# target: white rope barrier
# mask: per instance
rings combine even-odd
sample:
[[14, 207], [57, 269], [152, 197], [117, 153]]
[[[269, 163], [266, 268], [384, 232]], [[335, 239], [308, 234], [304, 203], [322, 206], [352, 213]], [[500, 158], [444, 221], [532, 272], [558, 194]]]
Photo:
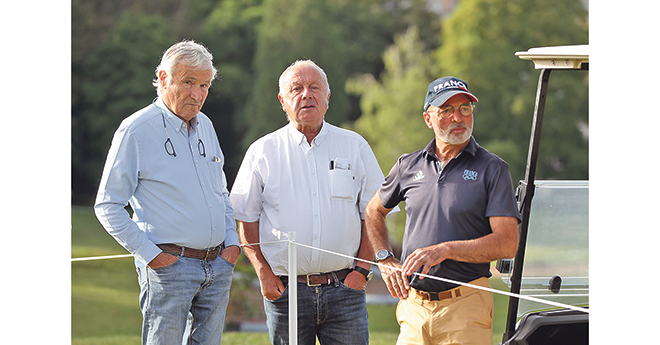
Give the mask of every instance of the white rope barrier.
[[71, 258], [72, 263], [73, 262], [80, 261], [88, 261], [99, 260], [110, 259], [119, 258], [132, 257], [132, 255], [130, 254], [124, 254], [120, 255], [100, 256], [95, 257], [91, 257]]
[[[295, 245], [321, 251], [330, 254], [375, 265], [380, 267], [384, 267], [398, 271], [402, 271], [402, 269], [396, 269], [390, 266], [367, 260], [358, 258], [324, 249], [311, 246], [295, 242], [295, 232], [289, 232], [289, 240], [284, 240], [244, 244], [240, 245], [240, 247], [279, 243], [288, 243], [289, 251], [289, 281], [296, 281], [295, 273], [297, 265], [291, 265], [296, 262], [297, 256], [290, 253], [295, 251]], [[547, 300], [534, 297], [539, 295], [522, 295], [500, 290], [475, 285], [467, 283], [460, 282], [445, 278], [427, 275], [415, 272], [414, 274], [426, 278], [433, 279], [453, 284], [460, 285], [504, 295], [516, 298], [572, 310], [585, 313], [589, 313], [589, 309]], [[124, 255], [103, 256], [82, 258], [71, 258], [72, 262], [77, 261], [86, 261], [130, 257], [131, 253]], [[290, 295], [293, 297], [292, 290], [296, 290], [295, 284], [289, 284]], [[546, 295], [543, 297], [556, 297], [553, 295]], [[291, 300], [297, 300], [297, 298], [289, 298]], [[297, 317], [293, 320], [297, 324]], [[561, 295], [563, 298], [568, 296]], [[292, 322], [290, 314], [290, 323]], [[293, 309], [297, 310], [297, 306]]]

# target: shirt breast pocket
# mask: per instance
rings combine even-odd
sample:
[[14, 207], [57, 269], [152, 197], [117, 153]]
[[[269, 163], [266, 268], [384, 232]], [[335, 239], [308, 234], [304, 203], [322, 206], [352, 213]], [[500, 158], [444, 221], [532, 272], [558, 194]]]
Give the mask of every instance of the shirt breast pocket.
[[355, 179], [352, 170], [334, 169], [329, 171], [330, 175], [330, 181], [331, 197], [339, 199], [354, 200], [355, 197], [354, 192], [354, 183]]
[[215, 162], [208, 159], [208, 163], [210, 177], [209, 177], [212, 188], [215, 193], [222, 195], [223, 190], [222, 181], [223, 181], [222, 174], [223, 174], [221, 162]]

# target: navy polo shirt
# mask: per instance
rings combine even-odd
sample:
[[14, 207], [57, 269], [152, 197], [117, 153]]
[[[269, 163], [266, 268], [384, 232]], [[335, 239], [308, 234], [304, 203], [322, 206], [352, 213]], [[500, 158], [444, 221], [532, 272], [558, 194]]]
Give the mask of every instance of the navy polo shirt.
[[[401, 262], [416, 249], [448, 241], [468, 240], [478, 238], [492, 233], [488, 218], [494, 216], [506, 216], [518, 218], [517, 206], [508, 164], [496, 155], [479, 146], [472, 136], [469, 143], [461, 153], [442, 168], [435, 154], [435, 138], [422, 150], [401, 156], [393, 167], [378, 192], [384, 207], [393, 208], [402, 201], [406, 201], [405, 210], [407, 215]], [[483, 277], [490, 277], [490, 263], [479, 264], [446, 260], [430, 269], [429, 275], [442, 277], [462, 282], [468, 282]], [[414, 274], [410, 285], [418, 290], [438, 292], [452, 289], [458, 285], [432, 279], [420, 279]]]

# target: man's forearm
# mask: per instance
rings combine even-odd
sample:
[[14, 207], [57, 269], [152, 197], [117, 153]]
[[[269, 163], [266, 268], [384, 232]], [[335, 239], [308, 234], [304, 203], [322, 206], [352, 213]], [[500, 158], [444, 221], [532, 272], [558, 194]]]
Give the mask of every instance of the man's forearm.
[[[374, 252], [370, 243], [367, 232], [366, 222], [362, 220], [361, 225], [361, 239], [357, 257], [364, 260], [371, 261], [374, 259]], [[370, 269], [372, 264], [361, 261], [359, 261], [355, 264], [366, 269]]]
[[245, 255], [251, 262], [258, 276], [261, 277], [263, 270], [269, 270], [272, 274], [272, 271], [261, 251], [260, 246], [255, 243], [259, 243], [259, 222], [243, 222], [239, 221], [238, 226], [239, 241], [243, 246], [244, 244], [243, 251]]
[[512, 217], [491, 217], [490, 222], [493, 233], [476, 239], [470, 240], [450, 242], [446, 242], [440, 245], [445, 245], [448, 253], [446, 258], [458, 261], [476, 263], [485, 263], [494, 261], [503, 258], [512, 258], [516, 253], [518, 242], [517, 220]]
[[373, 252], [383, 249], [391, 250], [391, 245], [389, 239], [389, 231], [387, 226], [386, 217], [390, 210], [384, 208], [381, 204], [380, 198], [377, 192], [368, 205], [365, 212], [365, 223], [367, 235], [373, 250]]

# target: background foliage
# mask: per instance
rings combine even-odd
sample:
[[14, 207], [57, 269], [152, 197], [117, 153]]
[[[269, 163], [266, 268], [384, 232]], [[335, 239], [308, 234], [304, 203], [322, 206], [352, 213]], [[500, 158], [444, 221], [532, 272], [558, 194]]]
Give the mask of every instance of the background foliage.
[[[226, 170], [230, 188], [246, 147], [257, 138], [285, 124], [286, 118], [277, 100], [277, 80], [281, 72], [296, 59], [309, 58], [316, 61], [327, 73], [332, 91], [327, 121], [354, 130], [369, 140], [385, 174], [401, 153], [421, 149], [434, 135], [422, 120], [423, 95], [429, 82], [441, 76], [454, 75], [465, 80], [480, 100], [475, 111], [475, 137], [480, 144], [505, 159], [510, 165], [514, 182], [523, 179], [538, 73], [529, 62], [518, 59], [513, 53], [538, 46], [588, 43], [588, 12], [582, 0], [461, 0], [451, 13], [430, 11], [431, 0], [344, 0], [328, 1], [306, 0], [121, 0], [110, 3], [98, 0], [72, 0], [71, 122], [72, 130], [72, 205], [92, 205], [111, 138], [121, 120], [149, 103], [156, 96], [151, 84], [161, 53], [177, 41], [190, 38], [206, 45], [214, 55], [220, 78], [214, 83], [203, 110], [213, 121], [227, 160]], [[553, 139], [551, 145], [542, 145], [537, 177], [542, 179], [588, 179], [588, 72], [554, 72], [551, 78], [544, 135]]]
[[[480, 101], [475, 112], [475, 138], [483, 146], [509, 162], [514, 182], [523, 179], [538, 75], [531, 63], [518, 59], [513, 53], [538, 46], [588, 44], [588, 11], [583, 0], [460, 0], [452, 12], [431, 11], [433, 0], [119, 0], [71, 0], [71, 204], [92, 205], [112, 135], [123, 118], [150, 103], [156, 95], [151, 84], [161, 54], [174, 43], [188, 37], [206, 45], [214, 55], [220, 77], [214, 83], [203, 110], [214, 123], [227, 163], [225, 169], [230, 187], [248, 144], [287, 122], [277, 100], [277, 80], [281, 72], [296, 59], [312, 58], [327, 72], [332, 92], [327, 121], [357, 131], [369, 141], [385, 174], [401, 154], [421, 149], [434, 135], [422, 120], [423, 95], [430, 80], [450, 74], [466, 80]], [[553, 139], [541, 147], [538, 179], [588, 179], [588, 72], [552, 72], [543, 137]], [[114, 281], [119, 287], [113, 291], [101, 290], [109, 284], [86, 281], [91, 272], [131, 272], [131, 267], [87, 270], [85, 265], [72, 266], [72, 333], [86, 338], [85, 330], [98, 328], [85, 322], [96, 320], [87, 312], [90, 301], [97, 299], [101, 307], [112, 296], [130, 301], [120, 306], [116, 320], [136, 313], [134, 277]], [[84, 241], [90, 228], [73, 229], [74, 256], [106, 255]], [[393, 219], [390, 228], [400, 236], [403, 229], [403, 212]], [[99, 225], [90, 214], [89, 220], [96, 229]], [[237, 304], [235, 308], [249, 312], [245, 305]], [[128, 322], [126, 327], [135, 327], [135, 322]], [[125, 334], [112, 329], [111, 334]]]

